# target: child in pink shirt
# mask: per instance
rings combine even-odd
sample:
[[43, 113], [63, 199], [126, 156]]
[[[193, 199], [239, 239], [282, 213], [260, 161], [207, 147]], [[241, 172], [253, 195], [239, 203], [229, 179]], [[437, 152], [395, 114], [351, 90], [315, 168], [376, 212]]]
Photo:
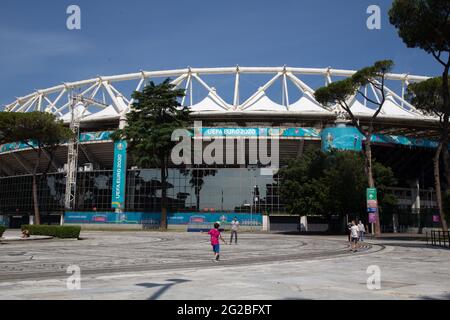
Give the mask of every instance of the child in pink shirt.
[[226, 242], [221, 235], [219, 228], [220, 227], [219, 223], [214, 223], [214, 228], [209, 231], [208, 234], [211, 238], [211, 243], [215, 256], [215, 260], [212, 261], [219, 261], [220, 255], [220, 244], [219, 239], [223, 241], [226, 245], [227, 244]]

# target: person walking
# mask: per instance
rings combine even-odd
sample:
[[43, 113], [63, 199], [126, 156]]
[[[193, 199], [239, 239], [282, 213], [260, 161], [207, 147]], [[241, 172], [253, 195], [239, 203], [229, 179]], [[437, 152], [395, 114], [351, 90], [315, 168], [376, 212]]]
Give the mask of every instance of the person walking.
[[235, 239], [235, 244], [237, 245], [238, 236], [237, 236], [240, 223], [239, 222], [237, 219], [237, 217], [234, 217], [231, 223], [231, 232], [230, 243], [229, 243], [231, 246], [233, 239], [233, 235]]
[[359, 235], [359, 229], [354, 220], [352, 223], [350, 230], [351, 240], [351, 251], [356, 252], [357, 250], [357, 246]]
[[364, 241], [365, 232], [365, 228], [364, 224], [360, 219], [359, 222], [358, 226], [359, 232], [359, 241]]

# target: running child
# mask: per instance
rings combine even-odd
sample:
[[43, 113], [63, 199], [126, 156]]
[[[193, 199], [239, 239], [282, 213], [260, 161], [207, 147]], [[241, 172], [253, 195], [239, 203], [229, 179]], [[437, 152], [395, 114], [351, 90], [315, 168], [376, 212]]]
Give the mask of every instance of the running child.
[[219, 239], [223, 241], [226, 245], [227, 243], [223, 238], [219, 230], [220, 224], [218, 223], [214, 223], [214, 228], [209, 231], [208, 234], [211, 238], [211, 243], [215, 257], [215, 260], [212, 261], [219, 261], [220, 257], [220, 244]]

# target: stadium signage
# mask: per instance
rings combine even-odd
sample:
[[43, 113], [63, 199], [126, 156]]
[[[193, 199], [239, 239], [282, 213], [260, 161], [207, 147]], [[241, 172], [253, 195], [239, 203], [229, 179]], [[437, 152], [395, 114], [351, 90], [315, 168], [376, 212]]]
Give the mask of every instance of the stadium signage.
[[367, 197], [366, 195], [367, 201], [367, 209], [369, 217], [369, 223], [376, 223], [377, 221], [378, 210], [377, 193], [377, 189], [375, 188], [367, 188]]
[[117, 209], [123, 209], [125, 204], [125, 197], [126, 175], [126, 157], [127, 141], [121, 140], [114, 143], [114, 156], [113, 177], [112, 200], [112, 208]]

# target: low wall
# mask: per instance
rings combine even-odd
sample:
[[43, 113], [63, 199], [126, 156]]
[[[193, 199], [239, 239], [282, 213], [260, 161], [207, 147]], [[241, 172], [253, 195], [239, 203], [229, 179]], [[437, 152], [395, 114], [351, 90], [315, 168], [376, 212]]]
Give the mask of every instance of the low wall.
[[142, 224], [83, 224], [69, 223], [65, 223], [65, 225], [79, 225], [83, 231], [84, 230], [97, 231], [107, 230], [128, 231], [144, 230], [144, 228]]
[[[154, 230], [159, 228], [161, 219], [161, 213], [129, 212], [121, 213], [107, 212], [66, 212], [64, 216], [64, 224], [69, 225], [80, 225], [84, 229], [94, 230], [111, 229], [141, 230], [144, 229]], [[167, 219], [168, 229], [176, 231], [184, 231], [195, 232], [208, 230], [212, 228], [215, 222], [220, 222], [222, 229], [229, 230], [234, 216], [238, 219], [241, 231], [258, 231], [262, 230], [263, 222], [262, 214], [257, 213], [253, 214], [243, 213], [226, 213], [180, 212], [168, 213]]]
[[[430, 233], [432, 231], [442, 231], [442, 228], [433, 228], [426, 227], [422, 228], [422, 234], [426, 234], [428, 232]], [[407, 230], [408, 233], [418, 234], [419, 232], [419, 228], [415, 227], [408, 227]]]

